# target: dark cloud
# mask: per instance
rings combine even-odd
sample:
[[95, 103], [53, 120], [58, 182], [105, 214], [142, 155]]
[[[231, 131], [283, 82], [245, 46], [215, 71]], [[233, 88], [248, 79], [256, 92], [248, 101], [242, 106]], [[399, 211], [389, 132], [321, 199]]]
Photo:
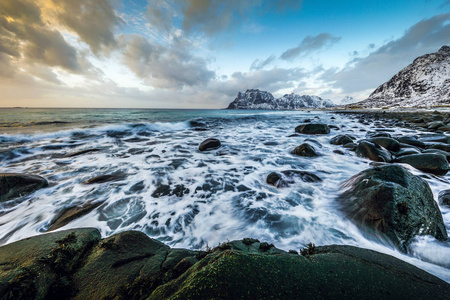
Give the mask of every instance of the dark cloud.
[[[0, 6], [3, 14], [0, 18], [0, 52], [3, 53], [3, 61], [8, 60], [11, 67], [13, 61], [21, 60], [27, 64], [39, 63], [48, 66], [58, 66], [72, 72], [80, 72], [81, 68], [78, 62], [77, 51], [67, 42], [59, 31], [52, 29], [41, 20], [41, 10], [30, 1], [18, 0], [4, 0]], [[16, 9], [21, 9], [26, 6], [27, 8], [20, 12]]]
[[154, 43], [139, 35], [120, 36], [120, 42], [123, 47], [124, 64], [147, 84], [161, 88], [180, 89], [186, 86], [198, 86], [203, 85], [215, 77], [215, 72], [208, 69], [207, 64], [207, 60], [192, 54], [192, 45], [188, 40], [180, 38], [174, 37], [169, 47]]
[[281, 60], [291, 61], [299, 57], [305, 56], [321, 49], [326, 46], [330, 46], [337, 42], [342, 38], [338, 37], [335, 37], [328, 33], [322, 33], [316, 36], [308, 36], [296, 47], [286, 50], [280, 57]]
[[173, 14], [173, 7], [171, 1], [154, 0], [150, 0], [146, 13], [146, 17], [149, 23], [154, 27], [160, 31], [169, 32], [172, 26]]
[[109, 50], [117, 45], [114, 33], [115, 28], [123, 23], [122, 19], [117, 16], [111, 5], [111, 1], [107, 0], [78, 0], [74, 1], [58, 0], [52, 0], [56, 8], [53, 12], [59, 23], [65, 26], [76, 33], [82, 41], [89, 45], [92, 51], [96, 54], [103, 50]]
[[361, 91], [368, 89], [374, 89], [389, 79], [395, 74], [408, 65], [416, 58], [427, 53], [436, 52], [441, 46], [450, 42], [450, 13], [446, 13], [423, 20], [410, 27], [401, 38], [389, 42], [376, 50], [367, 56], [362, 58], [356, 58], [349, 62], [343, 70], [330, 69], [321, 76], [321, 79], [327, 82], [331, 82], [335, 88], [340, 88], [346, 93]]
[[255, 70], [259, 70], [262, 69], [273, 62], [276, 58], [274, 55], [272, 55], [267, 58], [268, 59], [262, 60], [256, 59], [251, 65], [250, 69], [251, 71]]

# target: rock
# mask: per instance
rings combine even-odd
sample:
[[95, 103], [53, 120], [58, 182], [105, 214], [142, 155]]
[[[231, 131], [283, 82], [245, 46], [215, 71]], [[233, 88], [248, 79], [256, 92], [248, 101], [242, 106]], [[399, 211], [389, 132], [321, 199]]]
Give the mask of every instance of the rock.
[[428, 149], [436, 149], [441, 150], [446, 152], [450, 152], [450, 144], [440, 143], [435, 143], [433, 144], [428, 146]]
[[249, 238], [220, 244], [215, 248], [200, 252], [183, 249], [172, 249], [140, 232], [126, 231], [102, 240], [97, 229], [90, 228], [54, 232], [25, 239], [0, 248], [0, 296], [6, 299], [174, 299], [239, 299], [246, 298], [259, 299], [279, 298], [294, 299], [339, 299], [343, 294], [350, 299], [386, 299], [413, 298], [446, 299], [450, 291], [450, 285], [426, 272], [396, 258], [370, 250], [349, 246], [332, 246], [316, 247], [310, 243], [298, 256], [297, 251], [286, 252], [277, 248], [272, 244]]
[[74, 272], [84, 258], [84, 256], [89, 249], [100, 240], [100, 234], [98, 230], [93, 228], [84, 228], [61, 231], [37, 236], [21, 240], [7, 245], [0, 248], [0, 296], [9, 299], [68, 299], [76, 293], [76, 289], [74, 284], [70, 275]]
[[219, 148], [221, 146], [221, 142], [217, 139], [213, 138], [209, 138], [205, 140], [199, 145], [199, 150], [201, 151], [205, 151]]
[[398, 157], [404, 156], [407, 155], [416, 154], [420, 154], [421, 152], [415, 148], [404, 148], [397, 152], [395, 152], [395, 156]]
[[58, 212], [51, 222], [50, 222], [48, 231], [52, 231], [66, 225], [72, 221], [81, 217], [87, 214], [105, 202], [101, 201], [99, 202], [90, 202], [80, 206], [70, 206], [65, 208]]
[[447, 240], [447, 233], [439, 208], [433, 198], [432, 192], [427, 182], [420, 177], [412, 174], [402, 167], [394, 164], [368, 169], [363, 171], [352, 177], [343, 184], [344, 191], [338, 198], [344, 212], [356, 225], [366, 230], [366, 234], [372, 237], [379, 235], [385, 236], [395, 244], [400, 250], [405, 250], [409, 241], [416, 235], [431, 235], [440, 240]]
[[273, 172], [268, 175], [266, 179], [267, 183], [274, 186], [278, 188], [282, 187], [286, 187], [290, 185], [295, 183], [294, 177], [299, 177], [302, 181], [311, 183], [318, 182], [322, 181], [322, 179], [316, 175], [310, 172], [305, 171], [293, 170], [288, 170], [280, 172], [282, 173]]
[[7, 201], [13, 198], [23, 196], [31, 193], [39, 189], [47, 186], [49, 184], [45, 178], [35, 175], [30, 175], [18, 173], [0, 173], [0, 202]]
[[373, 143], [381, 146], [390, 151], [394, 151], [395, 152], [400, 150], [400, 143], [394, 139], [386, 137], [375, 137], [377, 138], [372, 138], [368, 140]]
[[361, 141], [355, 149], [356, 154], [361, 157], [367, 158], [374, 161], [381, 162], [392, 162], [392, 156], [389, 151], [378, 145], [370, 142], [368, 141]]
[[291, 154], [299, 156], [308, 157], [314, 157], [318, 156], [318, 155], [314, 147], [307, 143], [303, 143], [295, 148], [292, 152], [291, 150]]
[[306, 124], [300, 125], [295, 128], [295, 132], [303, 134], [326, 134], [330, 133], [330, 128], [325, 124], [319, 124], [310, 123]]
[[157, 198], [159, 198], [163, 196], [172, 196], [174, 195], [178, 197], [182, 197], [190, 192], [189, 188], [186, 188], [184, 185], [180, 184], [176, 185], [173, 187], [169, 185], [160, 184], [152, 194], [152, 197]]
[[417, 169], [427, 173], [444, 176], [448, 172], [449, 168], [449, 164], [445, 156], [441, 154], [431, 154], [415, 154], [399, 157], [396, 161], [400, 163], [405, 163], [410, 165]]
[[334, 137], [330, 140], [330, 142], [331, 144], [336, 145], [344, 145], [349, 143], [353, 143], [353, 142], [356, 138], [352, 136], [348, 135], [338, 135]]
[[95, 148], [91, 149], [87, 149], [79, 151], [73, 153], [67, 154], [63, 157], [67, 158], [74, 157], [85, 154], [95, 152], [101, 151], [101, 149]]
[[425, 143], [421, 141], [414, 137], [410, 136], [405, 136], [397, 138], [398, 141], [402, 143], [417, 147], [421, 148], [425, 148], [426, 147]]
[[450, 189], [446, 190], [444, 190], [440, 192], [439, 191], [438, 197], [438, 201], [440, 205], [445, 206], [450, 208]]
[[424, 153], [431, 153], [444, 155], [447, 159], [447, 160], [450, 164], [450, 152], [442, 151], [444, 150], [434, 149], [428, 149], [421, 152]]
[[440, 121], [435, 121], [437, 122], [433, 122], [426, 124], [426, 125], [428, 129], [437, 130], [441, 127], [445, 126], [446, 124]]
[[83, 181], [83, 184], [93, 184], [109, 182], [113, 181], [117, 181], [122, 180], [126, 178], [126, 174], [122, 173], [116, 173], [114, 174], [110, 174], [97, 176], [89, 179], [85, 181]]
[[345, 153], [343, 151], [339, 150], [333, 150], [333, 154], [334, 153], [341, 155], [345, 155]]
[[353, 143], [348, 143], [344, 145], [343, 144], [343, 148], [348, 149], [352, 151], [356, 151], [355, 150], [358, 145], [359, 144]]
[[303, 256], [287, 253], [273, 247], [267, 252], [259, 241], [249, 245], [242, 242], [231, 242], [225, 244], [219, 249], [209, 254], [179, 277], [155, 289], [148, 299], [342, 299], [344, 294], [346, 299], [421, 299], [445, 299], [450, 291], [450, 285], [415, 267], [393, 257], [373, 251], [350, 246], [336, 246], [314, 247], [310, 254]]

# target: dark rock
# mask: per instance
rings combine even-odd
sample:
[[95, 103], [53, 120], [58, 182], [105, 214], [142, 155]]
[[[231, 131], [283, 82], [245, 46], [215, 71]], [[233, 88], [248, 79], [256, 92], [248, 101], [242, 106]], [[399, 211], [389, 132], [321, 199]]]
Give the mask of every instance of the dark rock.
[[74, 157], [85, 154], [90, 153], [101, 151], [101, 149], [94, 148], [92, 149], [87, 149], [83, 150], [68, 154], [67, 153], [64, 157], [68, 158], [70, 157]]
[[318, 182], [322, 181], [322, 179], [313, 173], [305, 171], [293, 170], [284, 170], [286, 171], [282, 171], [281, 173], [289, 178], [298, 177], [302, 180], [302, 181], [311, 183]]
[[416, 154], [420, 154], [421, 152], [415, 148], [404, 148], [397, 152], [395, 152], [395, 156], [398, 157], [404, 156], [407, 155]]
[[424, 134], [419, 137], [419, 138], [422, 142], [427, 143], [440, 143], [449, 144], [450, 142], [450, 136], [448, 136], [444, 134]]
[[381, 162], [392, 162], [392, 157], [389, 151], [378, 145], [370, 142], [368, 141], [361, 141], [355, 149], [356, 154], [361, 157], [367, 158], [374, 161]]
[[405, 136], [397, 138], [398, 141], [402, 143], [417, 147], [421, 148], [425, 148], [426, 147], [425, 143], [421, 141], [414, 137], [410, 136]]
[[447, 240], [447, 233], [439, 208], [433, 198], [432, 192], [427, 182], [418, 176], [412, 174], [399, 165], [386, 165], [365, 170], [352, 177], [343, 184], [345, 190], [338, 198], [346, 215], [360, 227], [366, 229], [369, 236], [374, 237], [380, 234], [385, 236], [401, 249], [405, 250], [408, 242], [416, 235], [431, 235], [440, 240]]
[[326, 134], [330, 133], [330, 129], [328, 125], [324, 124], [317, 124], [310, 123], [306, 124], [300, 125], [295, 128], [295, 132], [303, 134]]
[[440, 205], [445, 206], [450, 208], [450, 189], [446, 190], [444, 190], [440, 192], [439, 191], [438, 197], [438, 201]]
[[424, 153], [431, 153], [444, 155], [447, 159], [447, 160], [450, 164], [450, 152], [442, 151], [444, 150], [434, 149], [428, 149], [421, 152]]
[[426, 125], [428, 129], [437, 130], [441, 127], [445, 126], [446, 124], [440, 121], [435, 121], [437, 122], [433, 122], [429, 123]]
[[274, 172], [272, 172], [267, 176], [266, 181], [269, 184], [274, 186], [278, 188], [281, 187], [287, 186], [287, 183], [282, 179], [282, 175], [278, 173]]
[[319, 182], [323, 180], [316, 175], [310, 172], [305, 171], [293, 170], [285, 170], [280, 173], [274, 172], [270, 173], [267, 177], [266, 182], [269, 184], [274, 186], [278, 188], [282, 187], [286, 187], [292, 184], [295, 184], [295, 178], [297, 177], [301, 179], [302, 181], [312, 183]]
[[152, 194], [152, 197], [157, 198], [159, 198], [163, 196], [172, 196], [174, 195], [178, 197], [182, 197], [190, 192], [189, 188], [186, 188], [184, 185], [180, 184], [176, 185], [173, 187], [169, 185], [160, 184]]
[[368, 140], [373, 143], [381, 146], [390, 151], [394, 151], [395, 152], [400, 150], [400, 143], [394, 139], [386, 137], [375, 137]]
[[122, 180], [126, 178], [126, 174], [122, 173], [117, 173], [113, 174], [110, 174], [97, 176], [89, 179], [83, 182], [83, 184], [93, 184], [109, 182], [113, 181], [117, 181]]
[[72, 221], [81, 217], [89, 213], [99, 206], [105, 202], [103, 201], [93, 203], [93, 202], [86, 203], [80, 206], [70, 206], [65, 208], [58, 212], [51, 222], [50, 222], [48, 231], [52, 231], [57, 229], [66, 225]]
[[329, 125], [327, 126], [331, 129], [339, 130], [340, 128], [338, 126], [334, 125]]
[[353, 142], [356, 138], [352, 136], [348, 135], [338, 135], [334, 137], [330, 140], [330, 142], [331, 144], [336, 145], [344, 145], [349, 143], [353, 143]]
[[0, 173], [0, 202], [6, 201], [16, 197], [24, 196], [33, 192], [48, 185], [48, 183], [46, 179], [42, 177], [34, 175], [30, 175], [17, 173]]
[[401, 163], [405, 163], [410, 165], [419, 170], [425, 172], [443, 176], [448, 172], [449, 168], [449, 164], [445, 156], [440, 154], [430, 154], [415, 154], [399, 157], [396, 161]]
[[450, 144], [440, 143], [435, 143], [433, 144], [428, 146], [427, 148], [430, 149], [436, 149], [441, 150], [446, 152], [450, 152]]
[[205, 151], [219, 148], [221, 146], [221, 142], [217, 139], [213, 138], [209, 138], [205, 140], [199, 145], [199, 150], [201, 151]]
[[335, 150], [332, 152], [340, 155], [345, 155], [345, 153], [343, 151], [339, 150]]
[[353, 143], [348, 143], [344, 145], [343, 144], [343, 148], [348, 149], [352, 151], [356, 151], [355, 150], [358, 145], [359, 144]]
[[391, 138], [391, 134], [390, 134], [387, 132], [378, 132], [374, 133], [371, 133], [367, 135], [369, 138], [373, 138], [382, 137]]
[[318, 155], [314, 147], [307, 143], [303, 143], [295, 148], [292, 152], [291, 150], [291, 154], [299, 156], [310, 157], [314, 157], [318, 156]]

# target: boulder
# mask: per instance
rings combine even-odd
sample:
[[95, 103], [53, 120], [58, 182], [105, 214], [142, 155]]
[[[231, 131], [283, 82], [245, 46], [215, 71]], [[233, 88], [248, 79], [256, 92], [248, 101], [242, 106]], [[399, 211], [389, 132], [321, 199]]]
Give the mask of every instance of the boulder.
[[221, 146], [221, 142], [217, 139], [213, 138], [209, 138], [205, 140], [199, 145], [199, 151], [205, 151], [219, 148]]
[[0, 173], [0, 202], [7, 201], [13, 198], [23, 196], [31, 193], [39, 189], [47, 186], [49, 184], [45, 178], [36, 175], [32, 175], [17, 173]]
[[441, 213], [428, 184], [425, 180], [408, 172], [405, 168], [395, 164], [377, 167], [365, 170], [352, 177], [343, 184], [344, 192], [337, 198], [343, 211], [356, 225], [365, 230], [368, 236], [373, 237], [380, 235], [386, 237], [401, 250], [405, 250], [409, 241], [416, 235], [431, 235], [440, 240], [447, 240], [447, 234]]
[[396, 139], [401, 143], [406, 144], [417, 147], [421, 148], [425, 148], [426, 147], [425, 143], [419, 140], [415, 137], [411, 136], [403, 136]]
[[356, 139], [352, 136], [348, 135], [338, 135], [334, 137], [330, 140], [330, 142], [331, 144], [336, 145], [344, 145], [349, 143], [353, 143], [353, 139], [354, 140]]
[[399, 151], [394, 153], [396, 157], [399, 157], [407, 155], [416, 154], [420, 154], [421, 152], [415, 148], [403, 148]]
[[316, 123], [307, 123], [309, 124], [304, 124], [300, 125], [295, 128], [295, 132], [303, 134], [326, 134], [330, 133], [330, 129], [328, 125], [324, 124]]
[[392, 156], [389, 151], [382, 147], [376, 144], [372, 143], [368, 141], [361, 141], [355, 149], [356, 154], [361, 157], [367, 158], [373, 161], [382, 162], [392, 162]]
[[318, 156], [318, 155], [314, 147], [307, 143], [303, 143], [295, 148], [292, 152], [291, 150], [291, 154], [299, 156], [310, 157], [314, 157]]
[[103, 200], [99, 202], [90, 202], [79, 206], [75, 205], [67, 207], [58, 212], [51, 222], [50, 222], [48, 231], [52, 231], [66, 225], [72, 221], [81, 217], [89, 213], [99, 206], [105, 202]]
[[400, 144], [397, 140], [387, 137], [377, 137], [369, 139], [369, 141], [380, 146], [381, 146], [390, 151], [394, 151], [395, 152], [400, 150]]
[[445, 206], [450, 208], [450, 189], [446, 190], [444, 190], [439, 193], [438, 196], [438, 201], [440, 205]]
[[435, 143], [430, 145], [426, 148], [431, 149], [436, 149], [448, 152], [450, 152], [450, 144], [442, 143]]
[[408, 164], [419, 170], [424, 172], [443, 176], [448, 172], [449, 168], [449, 164], [445, 156], [441, 154], [425, 153], [427, 154], [417, 154], [407, 155], [397, 158], [396, 162]]
[[297, 170], [285, 170], [280, 173], [274, 172], [271, 173], [267, 176], [266, 181], [269, 184], [274, 186], [278, 188], [281, 187], [286, 187], [290, 185], [295, 183], [295, 178], [297, 177], [301, 179], [302, 181], [310, 183], [319, 182], [323, 180], [316, 175], [310, 172]]

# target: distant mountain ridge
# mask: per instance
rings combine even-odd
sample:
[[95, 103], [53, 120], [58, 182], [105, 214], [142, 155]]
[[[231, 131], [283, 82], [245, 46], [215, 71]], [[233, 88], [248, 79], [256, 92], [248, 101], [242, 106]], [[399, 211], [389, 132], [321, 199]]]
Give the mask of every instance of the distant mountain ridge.
[[317, 96], [291, 94], [287, 94], [280, 98], [276, 98], [269, 92], [265, 91], [261, 91], [258, 89], [248, 89], [245, 93], [239, 92], [234, 101], [230, 103], [227, 109], [252, 109], [275, 110], [292, 110], [304, 108], [325, 108], [334, 107], [335, 105], [331, 100], [323, 99]]
[[394, 107], [422, 107], [427, 106], [450, 105], [450, 46], [442, 46], [438, 52], [424, 55], [415, 59], [414, 62], [403, 69], [395, 75], [388, 81], [377, 88], [367, 99], [357, 103], [359, 105], [365, 108]]

